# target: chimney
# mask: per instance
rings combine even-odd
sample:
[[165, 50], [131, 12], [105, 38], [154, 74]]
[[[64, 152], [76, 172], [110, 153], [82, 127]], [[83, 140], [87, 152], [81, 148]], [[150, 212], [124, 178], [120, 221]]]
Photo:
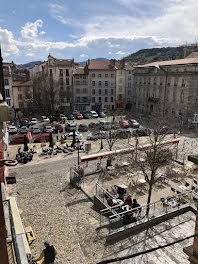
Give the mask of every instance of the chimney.
[[86, 62], [86, 63], [89, 67], [90, 63], [90, 59], [89, 58]]

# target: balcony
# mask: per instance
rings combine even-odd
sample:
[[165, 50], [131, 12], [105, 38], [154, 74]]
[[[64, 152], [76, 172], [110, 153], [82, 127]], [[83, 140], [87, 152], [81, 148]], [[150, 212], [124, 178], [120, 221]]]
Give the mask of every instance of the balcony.
[[159, 100], [159, 98], [153, 96], [149, 96], [151, 97], [148, 97], [148, 101], [151, 102], [158, 102]]

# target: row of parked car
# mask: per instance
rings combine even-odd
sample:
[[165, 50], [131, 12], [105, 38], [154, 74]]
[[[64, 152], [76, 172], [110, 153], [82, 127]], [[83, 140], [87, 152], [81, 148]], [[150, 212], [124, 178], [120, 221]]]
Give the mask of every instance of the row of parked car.
[[102, 118], [106, 117], [106, 114], [103, 112], [90, 111], [85, 113], [83, 113], [83, 114], [76, 110], [73, 113], [67, 116], [67, 120], [72, 120], [76, 119], [78, 120], [83, 119], [98, 118], [98, 117]]

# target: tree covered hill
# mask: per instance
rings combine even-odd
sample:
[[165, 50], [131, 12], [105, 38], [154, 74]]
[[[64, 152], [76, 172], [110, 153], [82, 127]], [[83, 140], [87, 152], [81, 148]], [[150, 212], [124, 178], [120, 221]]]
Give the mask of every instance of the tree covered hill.
[[198, 52], [198, 44], [193, 44], [195, 45], [186, 46], [159, 48], [144, 49], [140, 50], [137, 52], [127, 56], [127, 57], [124, 58], [126, 62], [130, 62], [140, 64], [144, 64], [153, 62], [158, 61], [162, 61], [178, 59], [183, 59], [184, 57], [185, 52], [186, 52], [186, 56], [193, 52]]

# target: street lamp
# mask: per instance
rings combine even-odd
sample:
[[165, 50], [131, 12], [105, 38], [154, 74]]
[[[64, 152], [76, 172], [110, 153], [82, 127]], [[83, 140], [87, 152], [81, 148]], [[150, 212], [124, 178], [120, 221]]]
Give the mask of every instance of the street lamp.
[[80, 167], [79, 164], [80, 166], [79, 156], [80, 144], [80, 140], [78, 139], [76, 143], [76, 145], [78, 152], [78, 169]]

